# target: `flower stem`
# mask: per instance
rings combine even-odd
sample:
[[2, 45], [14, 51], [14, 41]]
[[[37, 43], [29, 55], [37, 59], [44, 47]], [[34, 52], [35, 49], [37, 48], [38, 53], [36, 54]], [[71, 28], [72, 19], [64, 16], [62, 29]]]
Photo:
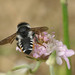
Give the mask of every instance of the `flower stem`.
[[11, 71], [15, 71], [23, 68], [28, 68], [29, 70], [30, 66], [25, 64], [26, 65], [21, 65], [16, 67], [11, 70]]
[[49, 65], [49, 69], [50, 75], [55, 75], [54, 66], [55, 62], [56, 52], [55, 50], [49, 57], [47, 61], [46, 62], [47, 65]]
[[54, 69], [53, 65], [51, 65], [49, 66], [50, 70], [50, 75], [56, 75], [54, 73]]
[[40, 67], [41, 61], [37, 61], [35, 68], [32, 70], [31, 69], [31, 73], [35, 73], [38, 69]]
[[[67, 0], [61, 0], [62, 9], [63, 17], [63, 22], [64, 34], [64, 44], [67, 45], [68, 48], [70, 48], [69, 40], [69, 36], [68, 25], [68, 11], [67, 7], [68, 3], [67, 5]], [[71, 75], [71, 68], [69, 71], [66, 65], [66, 75]], [[71, 63], [70, 57], [69, 59], [70, 63]]]
[[15, 71], [23, 68], [27, 68], [28, 70], [28, 72], [32, 73], [32, 74], [36, 72], [38, 69], [42, 61], [37, 61], [36, 65], [34, 69], [33, 68], [32, 70], [30, 65], [24, 65], [18, 66], [12, 69], [11, 71]]

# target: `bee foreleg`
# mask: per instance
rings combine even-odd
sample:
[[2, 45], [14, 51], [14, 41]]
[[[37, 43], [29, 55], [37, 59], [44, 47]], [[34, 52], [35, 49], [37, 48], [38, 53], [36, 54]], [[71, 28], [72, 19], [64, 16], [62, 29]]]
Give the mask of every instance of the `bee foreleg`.
[[39, 43], [38, 37], [37, 39], [36, 35], [34, 35], [36, 43], [40, 45], [45, 47], [40, 41]]

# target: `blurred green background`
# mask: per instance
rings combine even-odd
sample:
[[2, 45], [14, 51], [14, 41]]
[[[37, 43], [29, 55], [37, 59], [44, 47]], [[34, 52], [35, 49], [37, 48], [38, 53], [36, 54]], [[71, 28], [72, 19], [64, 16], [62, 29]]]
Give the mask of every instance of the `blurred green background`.
[[[0, 40], [16, 32], [17, 28], [17, 24], [21, 22], [27, 22], [32, 26], [30, 27], [45, 26], [49, 27], [49, 28], [48, 32], [52, 34], [52, 32], [55, 32], [56, 38], [57, 39], [64, 41], [63, 40], [63, 34], [62, 17], [62, 12], [61, 7], [60, 0], [0, 0]], [[16, 41], [13, 41], [15, 42], [11, 45], [9, 44], [2, 46], [0, 46], [0, 73], [4, 73], [7, 72], [15, 66], [27, 63], [29, 64], [32, 63], [36, 62], [25, 57], [25, 54], [21, 53], [16, 51]], [[73, 50], [75, 50], [75, 0], [68, 0], [68, 4], [69, 20], [69, 29], [70, 41], [70, 45]], [[39, 69], [35, 74], [36, 75], [49, 75], [49, 71], [48, 66], [44, 63], [42, 63]], [[65, 67], [64, 62], [62, 66], [55, 65], [56, 69], [55, 70], [57, 71], [57, 75], [60, 75], [61, 72], [61, 75], [66, 75], [62, 73], [65, 71]], [[72, 66], [72, 75], [75, 75], [75, 56], [73, 56], [72, 58], [71, 56]]]

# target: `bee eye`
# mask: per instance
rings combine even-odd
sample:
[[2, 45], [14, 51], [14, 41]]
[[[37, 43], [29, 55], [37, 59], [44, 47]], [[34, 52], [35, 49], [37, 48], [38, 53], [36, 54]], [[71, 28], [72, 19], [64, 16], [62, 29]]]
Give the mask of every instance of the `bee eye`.
[[19, 40], [16, 36], [16, 40], [18, 41]]

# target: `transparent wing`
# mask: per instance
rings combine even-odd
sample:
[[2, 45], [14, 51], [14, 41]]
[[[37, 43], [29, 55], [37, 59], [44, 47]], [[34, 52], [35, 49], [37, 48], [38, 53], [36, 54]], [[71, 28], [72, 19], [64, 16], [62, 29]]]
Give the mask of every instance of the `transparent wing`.
[[11, 43], [15, 40], [13, 39], [17, 39], [16, 38], [17, 33], [15, 33], [10, 36], [0, 41], [0, 45], [9, 44], [7, 43], [13, 44]]
[[37, 34], [45, 31], [48, 30], [48, 27], [44, 26], [43, 27], [39, 27], [31, 28], [30, 30], [36, 33]]

